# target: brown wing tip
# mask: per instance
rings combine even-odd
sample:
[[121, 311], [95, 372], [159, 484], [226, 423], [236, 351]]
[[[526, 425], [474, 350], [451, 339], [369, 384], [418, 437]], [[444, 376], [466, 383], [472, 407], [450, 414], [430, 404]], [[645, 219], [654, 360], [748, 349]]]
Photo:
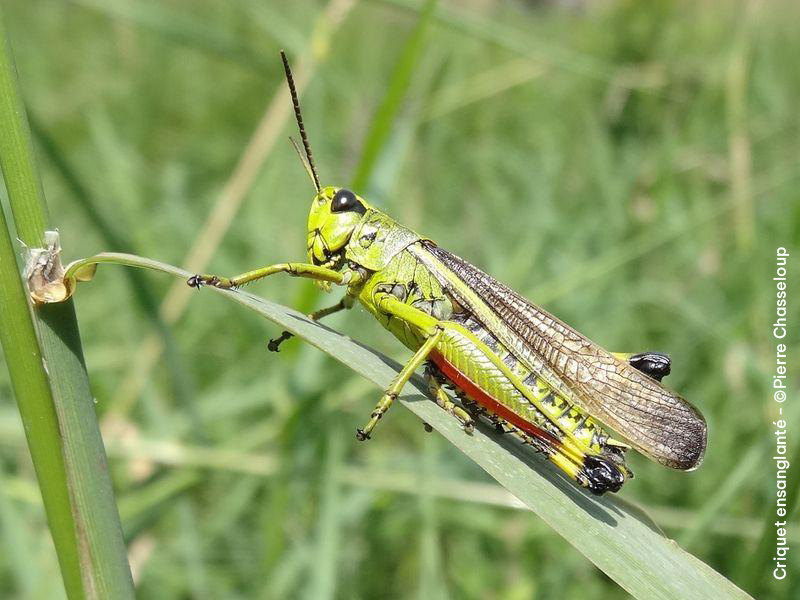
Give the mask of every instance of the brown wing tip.
[[679, 470], [690, 471], [696, 469], [702, 464], [705, 454], [707, 443], [707, 426], [704, 418], [698, 411], [694, 410], [695, 419], [689, 425], [685, 431], [685, 443], [675, 449], [671, 456], [664, 461], [665, 465]]

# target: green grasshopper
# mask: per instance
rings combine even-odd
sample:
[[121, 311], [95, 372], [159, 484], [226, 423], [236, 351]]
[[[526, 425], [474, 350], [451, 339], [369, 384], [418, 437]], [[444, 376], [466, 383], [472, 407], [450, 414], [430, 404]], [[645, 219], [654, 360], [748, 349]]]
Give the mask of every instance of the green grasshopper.
[[[366, 425], [357, 431], [358, 440], [367, 440], [414, 372], [423, 365], [429, 390], [438, 405], [459, 420], [465, 432], [471, 433], [478, 418], [487, 421], [503, 432], [513, 433], [545, 456], [581, 486], [596, 494], [617, 490], [633, 476], [623, 457], [631, 446], [664, 466], [686, 470], [696, 468], [703, 458], [707, 438], [705, 419], [694, 407], [659, 383], [671, 364], [667, 355], [655, 353], [624, 355], [607, 352], [564, 323], [473, 266], [392, 219], [348, 189], [320, 185], [304, 125], [289, 63], [281, 52], [304, 152], [292, 141], [316, 190], [308, 221], [308, 263], [282, 263], [250, 271], [233, 278], [197, 274], [187, 281], [191, 287], [210, 285], [229, 290], [277, 273], [313, 279], [327, 289], [333, 284], [347, 289], [341, 302], [310, 315], [315, 320], [353, 306], [356, 300], [414, 353], [380, 399]], [[269, 344], [274, 351], [292, 335], [286, 332]], [[443, 388], [452, 388], [461, 402], [457, 405]], [[616, 440], [603, 427], [612, 428], [622, 439]]]

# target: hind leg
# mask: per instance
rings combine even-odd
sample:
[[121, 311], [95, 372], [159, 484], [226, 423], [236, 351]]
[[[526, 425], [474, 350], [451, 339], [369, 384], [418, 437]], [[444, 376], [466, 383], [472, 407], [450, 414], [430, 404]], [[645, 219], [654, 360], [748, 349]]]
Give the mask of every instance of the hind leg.
[[453, 402], [452, 400], [432, 374], [426, 371], [426, 378], [429, 390], [440, 407], [453, 416], [459, 421], [463, 429], [469, 434], [473, 433], [474, 427], [474, 420], [465, 410]]

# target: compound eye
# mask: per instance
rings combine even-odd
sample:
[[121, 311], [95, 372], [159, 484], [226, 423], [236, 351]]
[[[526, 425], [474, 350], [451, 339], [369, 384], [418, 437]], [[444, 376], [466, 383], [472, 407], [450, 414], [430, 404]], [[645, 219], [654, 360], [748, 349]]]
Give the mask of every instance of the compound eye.
[[349, 190], [343, 188], [336, 192], [332, 200], [331, 207], [331, 212], [337, 213], [339, 212], [354, 211], [362, 214], [365, 212], [365, 208], [361, 202], [356, 197], [354, 193]]

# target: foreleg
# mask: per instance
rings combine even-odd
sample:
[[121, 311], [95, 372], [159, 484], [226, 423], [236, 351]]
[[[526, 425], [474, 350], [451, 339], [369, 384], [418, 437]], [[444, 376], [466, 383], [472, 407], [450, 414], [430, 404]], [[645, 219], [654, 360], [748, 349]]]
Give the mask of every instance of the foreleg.
[[342, 273], [323, 266], [300, 263], [281, 263], [246, 272], [232, 278], [222, 277], [214, 275], [194, 275], [187, 280], [187, 284], [191, 287], [199, 288], [204, 285], [208, 285], [223, 289], [229, 289], [238, 287], [277, 273], [286, 273], [293, 276], [307, 278], [319, 281], [328, 282], [338, 285], [348, 285], [352, 283], [352, 270]]

